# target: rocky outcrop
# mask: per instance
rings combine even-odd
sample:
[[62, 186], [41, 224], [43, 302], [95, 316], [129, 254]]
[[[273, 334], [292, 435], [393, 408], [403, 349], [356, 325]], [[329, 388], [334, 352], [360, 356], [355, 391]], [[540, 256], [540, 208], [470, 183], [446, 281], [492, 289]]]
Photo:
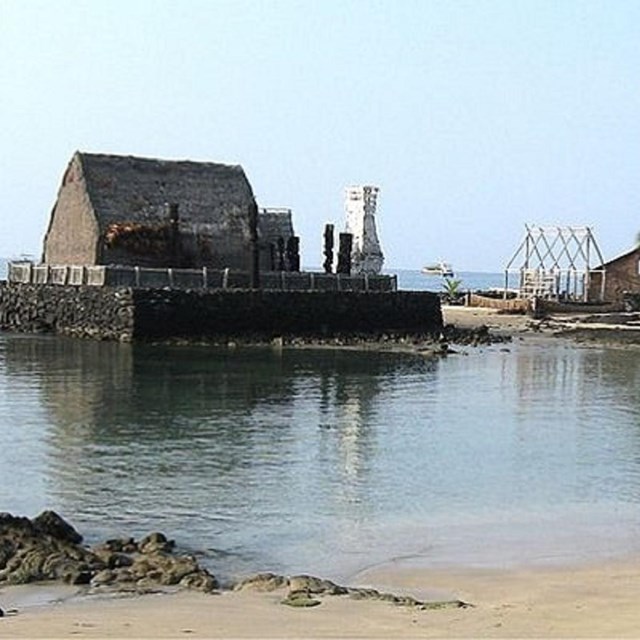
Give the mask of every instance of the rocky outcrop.
[[[82, 536], [68, 523], [53, 511], [45, 511], [33, 520], [0, 512], [0, 585], [13, 585], [52, 580], [78, 585], [85, 585], [89, 593], [116, 592], [144, 593], [162, 590], [168, 587], [190, 589], [208, 593], [219, 590], [218, 580], [197, 562], [193, 556], [174, 554], [175, 543], [160, 532], [152, 533], [138, 541], [131, 537], [108, 540], [91, 548], [82, 545]], [[397, 605], [425, 609], [466, 607], [471, 605], [460, 600], [425, 602], [409, 596], [400, 596], [368, 588], [346, 587], [325, 579], [307, 575], [284, 576], [272, 573], [260, 573], [241, 580], [232, 587], [235, 591], [283, 592], [282, 604], [297, 607], [312, 607], [321, 604], [323, 598], [329, 596], [342, 596], [357, 600], [376, 600]]]
[[191, 556], [173, 554], [174, 543], [161, 533], [153, 533], [137, 542], [132, 538], [109, 540], [92, 548], [82, 546], [82, 536], [68, 523], [53, 511], [46, 511], [32, 520], [5, 513], [0, 514], [0, 583], [11, 585], [53, 580], [100, 589], [146, 591], [165, 586], [176, 586], [210, 592], [218, 588], [218, 581]]
[[79, 533], [54, 513], [46, 511], [32, 521], [27, 518], [13, 516], [6, 513], [0, 514], [0, 583], [17, 584], [46, 580], [61, 580], [73, 584], [88, 583], [92, 573], [100, 569], [102, 565], [96, 556], [78, 544], [82, 539]]
[[467, 603], [457, 599], [444, 601], [422, 601], [410, 596], [400, 596], [370, 588], [348, 587], [339, 585], [329, 580], [307, 575], [297, 575], [288, 577], [271, 573], [260, 573], [242, 580], [233, 587], [237, 591], [251, 590], [264, 592], [287, 590], [281, 603], [295, 607], [309, 607], [321, 604], [320, 598], [327, 596], [344, 596], [357, 600], [378, 600], [401, 606], [415, 607], [421, 609], [460, 608], [471, 606]]
[[477, 346], [507, 342], [511, 340], [510, 336], [492, 333], [486, 325], [482, 325], [472, 328], [468, 328], [458, 327], [451, 324], [447, 324], [443, 328], [440, 340], [444, 343], [448, 343], [466, 346]]

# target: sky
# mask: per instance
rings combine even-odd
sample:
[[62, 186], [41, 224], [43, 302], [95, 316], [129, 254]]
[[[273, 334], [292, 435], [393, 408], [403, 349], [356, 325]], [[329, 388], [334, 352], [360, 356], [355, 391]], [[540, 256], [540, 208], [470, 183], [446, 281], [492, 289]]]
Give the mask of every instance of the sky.
[[387, 269], [413, 269], [442, 258], [461, 271], [501, 271], [521, 242], [526, 224], [590, 226], [606, 260], [632, 249], [640, 226], [640, 3], [636, 0], [174, 0], [0, 0], [0, 256], [41, 255], [43, 238], [64, 170], [74, 151], [219, 162], [243, 165], [260, 206], [291, 207], [296, 234], [300, 236], [303, 268], [321, 265], [323, 225], [345, 226], [344, 190], [348, 185], [371, 184], [380, 188], [376, 220]]

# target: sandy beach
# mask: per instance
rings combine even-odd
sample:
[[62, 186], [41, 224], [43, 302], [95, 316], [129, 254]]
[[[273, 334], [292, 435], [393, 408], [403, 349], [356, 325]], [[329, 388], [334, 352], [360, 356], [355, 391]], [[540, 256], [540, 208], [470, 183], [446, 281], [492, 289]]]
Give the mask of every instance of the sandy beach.
[[[0, 620], [0, 637], [9, 638], [315, 638], [409, 638], [413, 637], [452, 638], [494, 637], [499, 638], [634, 638], [640, 636], [640, 560], [634, 559], [586, 566], [545, 569], [476, 570], [472, 569], [425, 570], [385, 568], [367, 576], [369, 584], [393, 588], [396, 592], [453, 594], [475, 606], [462, 609], [422, 610], [373, 601], [354, 601], [342, 596], [325, 596], [318, 607], [298, 609], [281, 604], [283, 593], [225, 592], [217, 596], [184, 592], [168, 595], [154, 595], [104, 599], [88, 598], [51, 605], [26, 607]], [[11, 601], [11, 588], [0, 591], [0, 603]]]
[[503, 314], [494, 309], [477, 307], [455, 306], [443, 305], [442, 310], [444, 324], [451, 324], [463, 329], [474, 329], [482, 325], [486, 325], [493, 334], [521, 335], [529, 332], [533, 322], [530, 316], [523, 314]]

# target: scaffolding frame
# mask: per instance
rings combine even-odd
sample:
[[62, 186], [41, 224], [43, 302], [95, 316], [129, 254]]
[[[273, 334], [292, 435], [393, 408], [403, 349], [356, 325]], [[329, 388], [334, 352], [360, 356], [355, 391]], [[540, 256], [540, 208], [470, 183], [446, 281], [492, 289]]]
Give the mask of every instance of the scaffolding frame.
[[[591, 273], [601, 273], [600, 301], [604, 298], [605, 277], [604, 260], [590, 227], [524, 225], [527, 233], [505, 268], [505, 285], [504, 294], [505, 300], [509, 289], [509, 275], [515, 273], [519, 275], [518, 293], [519, 297], [528, 299], [537, 298], [589, 302], [589, 286]], [[599, 268], [592, 268], [591, 263], [594, 258], [598, 260]], [[519, 267], [513, 267], [519, 258], [523, 259]]]

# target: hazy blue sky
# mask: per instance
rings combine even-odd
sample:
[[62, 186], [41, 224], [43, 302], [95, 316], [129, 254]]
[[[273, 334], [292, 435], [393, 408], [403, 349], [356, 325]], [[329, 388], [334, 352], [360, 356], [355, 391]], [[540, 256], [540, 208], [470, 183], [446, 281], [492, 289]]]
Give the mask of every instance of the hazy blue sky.
[[498, 0], [272, 1], [226, 0], [135, 1], [0, 0], [0, 172], [0, 255], [40, 254], [42, 238], [64, 169], [74, 150], [238, 163], [244, 167], [260, 205], [292, 207], [304, 265], [320, 265], [324, 223], [344, 224], [343, 188], [350, 184], [372, 183], [380, 187], [378, 226], [388, 267], [415, 268], [442, 256], [460, 270], [500, 271], [521, 240], [525, 223], [591, 225], [607, 260], [633, 247], [640, 220], [640, 1]]

